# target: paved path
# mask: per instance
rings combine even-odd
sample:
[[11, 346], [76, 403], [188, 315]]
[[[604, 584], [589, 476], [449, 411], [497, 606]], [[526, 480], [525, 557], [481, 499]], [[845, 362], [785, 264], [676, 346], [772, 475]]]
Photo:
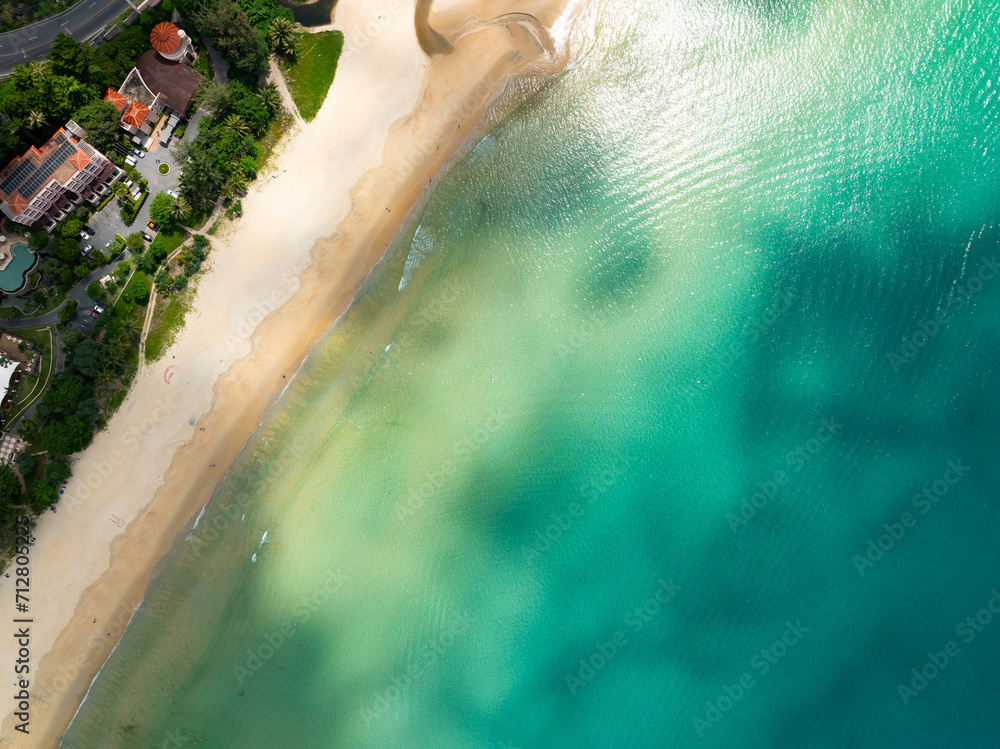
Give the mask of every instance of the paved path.
[[101, 31], [122, 13], [131, 7], [126, 0], [79, 0], [69, 10], [29, 26], [0, 34], [0, 78], [10, 75], [14, 66], [33, 60], [43, 59], [56, 35], [61, 32], [68, 33], [80, 42], [85, 41]]
[[286, 82], [273, 56], [270, 58], [270, 70], [268, 79], [276, 84], [281, 96], [284, 105], [290, 112], [297, 123], [302, 127], [305, 123], [287, 87]]

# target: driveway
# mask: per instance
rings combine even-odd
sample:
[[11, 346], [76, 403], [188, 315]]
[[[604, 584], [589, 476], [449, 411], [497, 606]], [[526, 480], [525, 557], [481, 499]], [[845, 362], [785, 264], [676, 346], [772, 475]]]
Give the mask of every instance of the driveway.
[[30, 61], [43, 59], [49, 50], [51, 43], [58, 33], [67, 33], [77, 40], [83, 42], [96, 35], [130, 7], [126, 0], [80, 0], [70, 9], [60, 14], [23, 28], [0, 34], [0, 78], [11, 74], [13, 67]]
[[[88, 244], [108, 255], [109, 244], [115, 240], [115, 233], [125, 237], [134, 232], [144, 232], [152, 234], [145, 224], [149, 219], [149, 209], [153, 198], [157, 192], [178, 191], [179, 183], [179, 169], [175, 160], [173, 150], [160, 145], [156, 151], [144, 152], [143, 158], [138, 158], [135, 168], [148, 182], [149, 192], [137, 216], [129, 227], [120, 219], [120, 211], [117, 199], [113, 198], [103, 210], [93, 216], [86, 224], [96, 231], [91, 239], [80, 241], [81, 249]], [[158, 168], [161, 163], [165, 163], [171, 168], [167, 175], [160, 174]]]

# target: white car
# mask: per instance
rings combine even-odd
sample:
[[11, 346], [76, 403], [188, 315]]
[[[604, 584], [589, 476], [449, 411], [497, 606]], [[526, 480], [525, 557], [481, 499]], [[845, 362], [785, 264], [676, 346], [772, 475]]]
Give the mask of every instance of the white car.
[[93, 245], [88, 245], [83, 249], [82, 253], [85, 255], [93, 250]]
[[172, 197], [178, 197], [178, 194], [172, 190], [167, 189], [167, 194]]
[[88, 233], [84, 231], [80, 231], [80, 237], [85, 240], [89, 240], [91, 238], [89, 234]]

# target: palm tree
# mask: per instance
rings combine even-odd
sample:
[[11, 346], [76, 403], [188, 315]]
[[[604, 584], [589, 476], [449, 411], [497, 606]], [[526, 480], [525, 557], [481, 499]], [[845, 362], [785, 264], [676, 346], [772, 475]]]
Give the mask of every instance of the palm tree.
[[267, 36], [273, 50], [279, 54], [287, 56], [292, 56], [295, 50], [296, 42], [293, 23], [286, 18], [282, 17], [276, 17], [271, 22], [268, 28]]
[[137, 317], [133, 316], [129, 316], [122, 321], [122, 326], [124, 334], [128, 337], [133, 337], [141, 333], [142, 327], [143, 327]]
[[96, 378], [96, 384], [99, 386], [104, 386], [110, 384], [115, 378], [115, 373], [109, 368], [106, 367], [99, 371]]
[[117, 336], [110, 339], [108, 343], [108, 350], [109, 358], [123, 360], [127, 353], [129, 346], [124, 336]]
[[173, 200], [170, 206], [170, 214], [172, 219], [178, 222], [185, 220], [191, 214], [191, 206], [189, 201], [182, 195], [178, 195]]
[[243, 194], [246, 189], [246, 180], [245, 175], [241, 172], [235, 172], [230, 178], [229, 185], [233, 194]]
[[234, 114], [229, 116], [223, 121], [223, 125], [233, 131], [237, 134], [243, 136], [248, 135], [250, 131], [248, 126], [244, 120], [238, 115]]
[[278, 89], [275, 83], [269, 81], [261, 90], [259, 95], [263, 104], [272, 115], [277, 113], [281, 107], [281, 97]]
[[36, 110], [31, 110], [26, 117], [26, 124], [29, 129], [34, 130], [46, 124], [47, 120], [44, 114]]
[[34, 83], [39, 84], [48, 80], [51, 74], [49, 63], [44, 61], [33, 61], [28, 63], [27, 67], [30, 77]]

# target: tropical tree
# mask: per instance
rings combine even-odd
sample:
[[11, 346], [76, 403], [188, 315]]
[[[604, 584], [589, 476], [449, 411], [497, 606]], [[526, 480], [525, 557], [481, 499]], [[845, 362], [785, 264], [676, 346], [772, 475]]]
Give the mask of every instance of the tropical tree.
[[259, 95], [262, 102], [269, 112], [273, 115], [277, 113], [281, 107], [281, 97], [277, 85], [273, 82], [268, 82], [261, 90]]
[[196, 90], [195, 99], [199, 107], [205, 110], [214, 118], [218, 119], [222, 117], [232, 104], [231, 88], [227, 85], [216, 81], [206, 81]]
[[122, 336], [118, 336], [111, 338], [108, 342], [108, 358], [110, 362], [120, 357], [123, 361], [127, 353], [129, 347], [126, 339]]
[[34, 84], [39, 85], [49, 80], [51, 73], [50, 63], [43, 61], [32, 61], [27, 64], [28, 75]]
[[238, 135], [243, 136], [248, 135], [250, 131], [249, 127], [240, 115], [233, 114], [228, 116], [223, 122], [224, 127], [228, 128]]
[[36, 110], [32, 110], [27, 115], [25, 119], [25, 124], [29, 129], [34, 130], [47, 124], [47, 119], [43, 113]]
[[107, 385], [114, 381], [116, 375], [111, 369], [107, 367], [98, 372], [96, 379], [97, 386], [102, 387]]
[[282, 17], [276, 17], [269, 23], [267, 34], [268, 40], [273, 51], [285, 56], [294, 56], [296, 45], [296, 41], [293, 23], [286, 18]]
[[234, 172], [229, 179], [223, 189], [223, 194], [228, 197], [245, 193], [246, 187], [246, 180], [242, 172]]
[[183, 222], [191, 213], [191, 204], [184, 195], [179, 195], [173, 199], [170, 208], [171, 218], [177, 222]]
[[130, 338], [137, 336], [141, 333], [142, 325], [137, 317], [133, 315], [130, 315], [122, 321], [121, 325], [124, 335]]

